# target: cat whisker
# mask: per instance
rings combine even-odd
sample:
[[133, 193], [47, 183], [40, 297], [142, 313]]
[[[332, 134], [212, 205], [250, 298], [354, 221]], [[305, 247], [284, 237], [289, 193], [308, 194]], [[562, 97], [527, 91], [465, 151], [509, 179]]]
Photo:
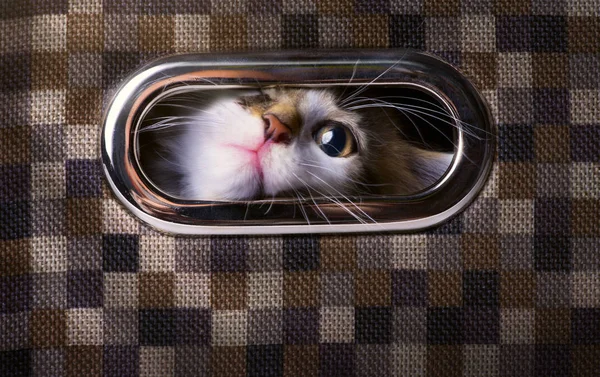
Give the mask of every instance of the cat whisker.
[[331, 225], [331, 223], [325, 214], [321, 209], [316, 201], [313, 196], [310, 189], [310, 185], [303, 180], [297, 175], [294, 172], [293, 175], [305, 186], [308, 193], [311, 199], [315, 206], [315, 207], [321, 215], [324, 220], [328, 222], [327, 223]]

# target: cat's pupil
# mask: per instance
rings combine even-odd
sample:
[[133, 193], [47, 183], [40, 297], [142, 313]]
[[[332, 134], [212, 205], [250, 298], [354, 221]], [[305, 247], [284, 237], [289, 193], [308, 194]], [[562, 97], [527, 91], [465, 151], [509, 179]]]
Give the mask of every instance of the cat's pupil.
[[331, 157], [343, 157], [347, 156], [355, 151], [355, 143], [353, 135], [345, 126], [338, 124], [330, 124], [319, 129], [315, 135], [315, 140], [316, 142], [324, 153]]

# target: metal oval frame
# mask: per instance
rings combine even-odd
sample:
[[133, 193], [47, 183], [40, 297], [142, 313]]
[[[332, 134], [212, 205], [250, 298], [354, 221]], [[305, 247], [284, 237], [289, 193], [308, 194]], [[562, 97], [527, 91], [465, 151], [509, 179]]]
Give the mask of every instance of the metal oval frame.
[[[106, 107], [101, 142], [103, 167], [109, 184], [118, 199], [136, 216], [153, 227], [171, 233], [192, 235], [211, 234], [268, 234], [415, 231], [435, 226], [459, 213], [474, 199], [484, 185], [491, 171], [496, 143], [496, 128], [487, 103], [473, 85], [457, 69], [435, 57], [419, 51], [397, 50], [299, 51], [234, 54], [194, 54], [169, 56], [150, 63], [127, 79]], [[334, 86], [357, 86], [365, 84], [422, 90], [435, 97], [455, 119], [456, 146], [454, 159], [446, 174], [432, 187], [410, 196], [390, 196], [341, 198], [338, 204], [316, 198], [316, 203], [289, 199], [242, 201], [188, 201], [170, 196], [153, 185], [139, 166], [137, 132], [141, 118], [154, 101], [179, 90], [208, 90], [276, 85], [319, 87]], [[328, 215], [326, 221], [319, 213]], [[303, 215], [299, 216], [298, 205]]]

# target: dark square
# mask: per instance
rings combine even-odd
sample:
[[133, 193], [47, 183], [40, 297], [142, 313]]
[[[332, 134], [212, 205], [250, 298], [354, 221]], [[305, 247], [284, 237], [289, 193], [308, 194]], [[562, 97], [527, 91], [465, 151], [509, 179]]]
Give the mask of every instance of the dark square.
[[0, 372], [3, 376], [18, 377], [26, 377], [32, 375], [32, 359], [30, 350], [11, 350], [9, 351], [0, 351]]
[[283, 345], [262, 345], [260, 346], [247, 346], [247, 376], [252, 377], [268, 377], [283, 376]]
[[149, 310], [140, 310], [139, 315], [139, 334], [140, 344], [144, 346], [174, 346], [176, 339], [176, 315], [174, 310], [168, 309], [151, 309]]
[[450, 220], [445, 222], [441, 225], [434, 228], [425, 232], [428, 234], [439, 235], [461, 234], [463, 230], [463, 219], [461, 215], [455, 217]]
[[108, 234], [103, 236], [102, 246], [103, 268], [104, 272], [137, 272], [139, 265], [139, 236], [127, 234]]
[[459, 51], [435, 51], [435, 54], [440, 58], [444, 60], [448, 63], [455, 66], [460, 68], [462, 63], [462, 53]]
[[319, 243], [318, 238], [307, 236], [300, 236], [296, 237], [285, 237], [283, 244], [283, 260], [285, 271], [305, 271], [318, 269], [320, 260]]
[[321, 344], [319, 348], [320, 364], [320, 377], [338, 377], [355, 376], [355, 367], [356, 357], [354, 344]]
[[32, 155], [32, 162], [63, 162], [65, 158], [64, 155], [64, 151], [66, 144], [64, 136], [64, 126], [60, 124], [52, 124], [50, 125], [45, 125], [37, 126], [32, 130], [31, 137], [31, 148], [33, 152]]
[[103, 353], [103, 373], [104, 377], [137, 377], [139, 374], [139, 347], [135, 346], [104, 346]]
[[[103, 86], [106, 90], [112, 88], [119, 84], [122, 80], [133, 72], [143, 62], [143, 58], [140, 53], [126, 52], [105, 52], [102, 59], [103, 65]], [[122, 13], [123, 11], [120, 7], [117, 13]]]
[[569, 93], [567, 89], [536, 89], [533, 94], [534, 116], [535, 122], [539, 124], [563, 125], [568, 123], [570, 119], [570, 106], [571, 102]]
[[574, 89], [596, 89], [600, 88], [600, 75], [597, 74], [600, 72], [600, 54], [571, 54], [569, 57], [569, 76], [570, 87]]
[[380, 344], [386, 344], [391, 343], [393, 334], [393, 313], [391, 308], [385, 307], [370, 307], [366, 308], [356, 308], [355, 313], [355, 339], [357, 343]]
[[278, 0], [255, 0], [248, 2], [248, 10], [250, 14], [277, 14], [281, 13], [281, 2]]
[[67, 197], [100, 197], [102, 193], [102, 187], [101, 168], [100, 161], [96, 160], [68, 160], [66, 163], [66, 181]]
[[[0, 103], [4, 104], [0, 108], [0, 129], [5, 128], [13, 128], [9, 140], [5, 136], [0, 144], [3, 148], [5, 154], [7, 149], [10, 157], [12, 151], [19, 151], [14, 153], [19, 153], [11, 157], [18, 157], [22, 152], [27, 162], [30, 155], [30, 126], [23, 126], [30, 123], [31, 113], [31, 97], [29, 91], [5, 93], [0, 91]], [[14, 147], [15, 142], [22, 146], [23, 150]], [[7, 144], [11, 139], [14, 143]]]
[[30, 214], [28, 201], [14, 201], [12, 202], [3, 203], [0, 207], [0, 240], [11, 240], [29, 237], [31, 233]]
[[449, 307], [447, 308], [432, 308], [428, 309], [427, 318], [427, 338], [429, 344], [463, 344], [464, 339], [462, 321], [463, 323], [463, 313], [461, 308], [453, 307]]
[[534, 154], [534, 130], [532, 125], [516, 125], [518, 124], [504, 125], [500, 124], [498, 128], [499, 136], [499, 150], [498, 152], [500, 161], [529, 161], [533, 160]]
[[389, 376], [394, 375], [391, 373], [392, 361], [392, 347], [385, 345], [358, 345], [356, 351], [356, 364], [357, 370], [356, 375], [360, 377], [374, 377]]
[[282, 18], [282, 48], [314, 48], [318, 47], [318, 37], [319, 33], [318, 28], [318, 16], [311, 14], [302, 14], [298, 15], [284, 15]]
[[315, 344], [319, 342], [319, 314], [317, 309], [288, 309], [284, 311], [283, 325], [284, 343], [287, 344]]
[[196, 344], [203, 345], [210, 344], [211, 338], [211, 312], [207, 309], [177, 309], [176, 314], [176, 344]]
[[570, 234], [570, 224], [571, 204], [569, 198], [537, 198], [535, 201], [534, 217], [535, 227], [535, 232], [536, 236], [551, 235], [561, 235], [566, 236]]
[[496, 19], [496, 41], [497, 49], [501, 52], [515, 52], [520, 51], [529, 52], [531, 44], [531, 32], [530, 17], [520, 16], [498, 16]]
[[45, 1], [43, 0], [29, 0], [32, 2], [26, 7], [32, 10], [36, 15], [55, 14], [66, 14], [68, 11], [68, 0]]
[[587, 344], [585, 345], [593, 344], [597, 345], [600, 344], [600, 309], [596, 308], [582, 308], [580, 309], [572, 309], [571, 316], [571, 330], [572, 342], [575, 344]]
[[31, 285], [30, 277], [27, 275], [17, 275], [19, 276], [0, 277], [0, 313], [4, 314], [7, 313], [14, 313], [27, 310], [29, 309]]
[[355, 0], [354, 5], [355, 3], [355, 12], [358, 13], [381, 14], [389, 13], [389, 0]]
[[425, 271], [413, 270], [400, 270], [392, 272], [392, 302], [394, 306], [427, 306], [427, 299], [428, 295], [427, 286], [427, 274]]
[[532, 372], [534, 368], [535, 354], [535, 346], [531, 345], [519, 345], [512, 344], [508, 345], [500, 345], [500, 376], [505, 377], [514, 377], [533, 376]]
[[463, 275], [463, 298], [464, 306], [479, 307], [497, 307], [499, 304], [499, 274], [495, 271], [465, 271]]
[[210, 367], [211, 355], [211, 347], [187, 346], [181, 346], [175, 348], [175, 356], [174, 375], [178, 377], [181, 376], [186, 376], [205, 377], [212, 376]]
[[531, 52], [566, 52], [568, 47], [568, 43], [567, 22], [566, 17], [560, 16], [532, 16], [530, 25], [531, 29]]
[[391, 15], [389, 23], [389, 34], [390, 47], [398, 47], [420, 49], [425, 49], [425, 24], [423, 16], [413, 15]]
[[24, 91], [30, 88], [31, 82], [30, 68], [31, 58], [29, 54], [0, 54], [0, 92]]
[[600, 162], [600, 125], [596, 124], [592, 125], [575, 125], [570, 127], [570, 141], [571, 157], [574, 162]]
[[572, 258], [571, 243], [568, 236], [534, 236], [534, 261], [536, 270], [547, 271], [570, 271], [572, 268]]
[[571, 368], [571, 346], [567, 345], [536, 345], [535, 350], [535, 376], [540, 376], [565, 377], [570, 376]]
[[[146, 0], [141, 2], [141, 14], [154, 15], [171, 15], [177, 13], [177, 1], [169, 0]], [[178, 11], [181, 12], [181, 10]]]
[[28, 199], [30, 191], [30, 180], [31, 178], [29, 165], [0, 165], [0, 206], [4, 202], [22, 199]]
[[103, 278], [102, 271], [85, 270], [81, 271], [77, 270], [78, 271], [69, 271], [67, 278], [67, 303], [70, 308], [95, 307], [101, 307], [103, 304]]
[[500, 313], [498, 309], [492, 308], [468, 308], [463, 311], [463, 332], [465, 344], [495, 344], [499, 343], [500, 337]]
[[211, 239], [211, 272], [243, 272], [246, 268], [246, 261], [248, 250], [247, 239], [240, 237], [215, 237]]

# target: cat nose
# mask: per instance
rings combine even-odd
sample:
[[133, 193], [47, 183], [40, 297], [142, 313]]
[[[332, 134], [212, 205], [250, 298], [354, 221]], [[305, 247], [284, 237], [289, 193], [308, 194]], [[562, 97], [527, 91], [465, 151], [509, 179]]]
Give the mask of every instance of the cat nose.
[[290, 128], [283, 124], [275, 115], [271, 114], [267, 114], [262, 117], [265, 121], [265, 139], [269, 140], [269, 139], [276, 143], [288, 143], [291, 139], [291, 132]]

